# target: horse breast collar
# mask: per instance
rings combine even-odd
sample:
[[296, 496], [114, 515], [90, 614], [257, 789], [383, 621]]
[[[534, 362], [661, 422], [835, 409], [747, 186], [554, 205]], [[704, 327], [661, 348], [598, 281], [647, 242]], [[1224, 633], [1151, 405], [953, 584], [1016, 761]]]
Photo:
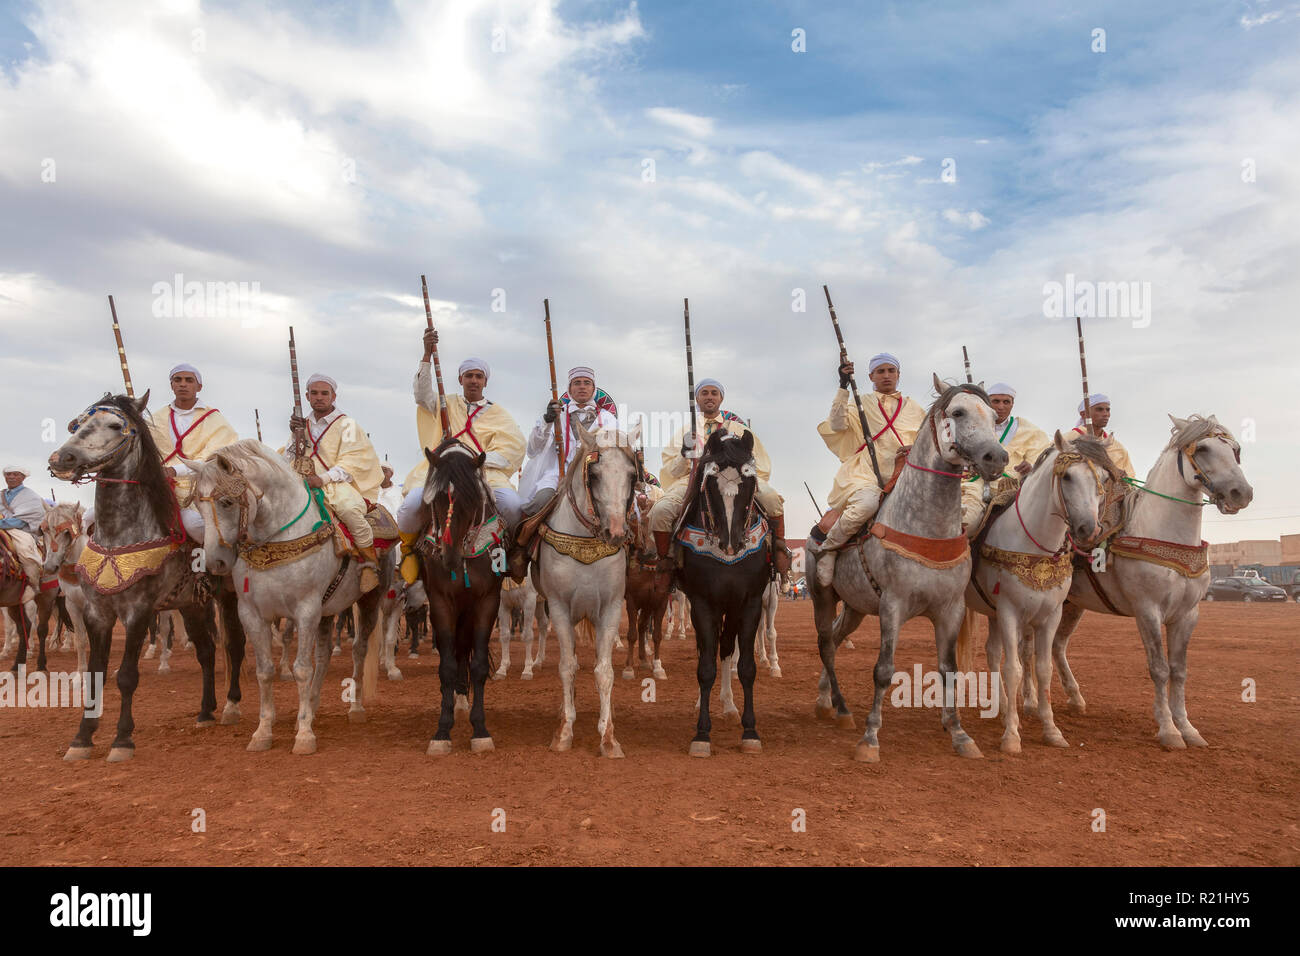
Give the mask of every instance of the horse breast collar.
[[684, 524], [677, 538], [686, 548], [699, 555], [706, 556], [725, 564], [735, 564], [763, 548], [768, 529], [767, 519], [760, 513], [756, 513], [753, 522], [748, 525], [740, 547], [736, 554], [728, 555], [722, 548], [715, 534], [705, 528]]
[[1198, 577], [1208, 572], [1208, 543], [1202, 540], [1199, 545], [1191, 545], [1134, 536], [1116, 536], [1111, 543], [1110, 549], [1113, 554], [1160, 565], [1171, 569], [1188, 578]]
[[541, 538], [558, 553], [572, 558], [587, 566], [622, 551], [622, 546], [606, 543], [598, 537], [571, 535], [553, 530], [549, 525], [542, 525]]
[[954, 567], [968, 560], [970, 556], [969, 541], [964, 533], [948, 539], [929, 538], [908, 534], [886, 526], [879, 520], [871, 525], [869, 535], [878, 539], [883, 547], [932, 569], [941, 570]]

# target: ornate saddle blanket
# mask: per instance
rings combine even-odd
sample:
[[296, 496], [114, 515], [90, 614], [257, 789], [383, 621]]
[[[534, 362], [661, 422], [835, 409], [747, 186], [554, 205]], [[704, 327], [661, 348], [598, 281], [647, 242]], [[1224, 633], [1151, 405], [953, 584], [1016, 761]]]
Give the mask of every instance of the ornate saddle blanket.
[[764, 547], [768, 530], [768, 521], [756, 507], [756, 518], [747, 529], [742, 539], [740, 549], [733, 555], [726, 554], [717, 538], [704, 529], [684, 522], [676, 538], [682, 546], [699, 555], [706, 556], [725, 564], [736, 564]]
[[889, 527], [878, 521], [871, 523], [869, 534], [879, 539], [883, 547], [932, 569], [941, 570], [957, 566], [970, 558], [969, 542], [965, 534], [946, 539], [929, 538], [911, 535]]
[[572, 558], [585, 565], [589, 565], [622, 551], [622, 546], [608, 544], [596, 537], [571, 535], [554, 530], [543, 524], [539, 538], [559, 553]]
[[1115, 554], [1160, 565], [1171, 569], [1188, 578], [1198, 577], [1208, 572], [1208, 543], [1202, 540], [1199, 545], [1186, 545], [1149, 538], [1130, 536], [1116, 536], [1110, 544], [1110, 551]]
[[[480, 557], [495, 547], [506, 547], [508, 543], [508, 535], [500, 516], [495, 514], [490, 516], [482, 523], [469, 528], [461, 544], [459, 556], [465, 560]], [[418, 547], [430, 553], [439, 553], [446, 544], [437, 535], [436, 531], [431, 525], [425, 532]]]
[[168, 558], [179, 549], [181, 543], [172, 537], [118, 548], [103, 548], [92, 539], [87, 541], [76, 566], [83, 586], [89, 586], [101, 594], [117, 594], [139, 581], [162, 571]]
[[1074, 573], [1070, 552], [1066, 551], [1055, 554], [1032, 554], [1021, 552], [1006, 551], [983, 543], [979, 549], [980, 556], [1010, 572], [1031, 589], [1041, 591], [1053, 590], [1070, 581]]
[[[399, 540], [399, 532], [394, 518], [383, 505], [371, 503], [367, 511], [365, 517], [372, 530], [375, 549], [380, 550], [390, 547]], [[329, 509], [331, 522], [334, 529], [336, 553], [340, 557], [346, 554], [358, 558], [359, 554], [349, 532], [344, 524], [333, 511]]]

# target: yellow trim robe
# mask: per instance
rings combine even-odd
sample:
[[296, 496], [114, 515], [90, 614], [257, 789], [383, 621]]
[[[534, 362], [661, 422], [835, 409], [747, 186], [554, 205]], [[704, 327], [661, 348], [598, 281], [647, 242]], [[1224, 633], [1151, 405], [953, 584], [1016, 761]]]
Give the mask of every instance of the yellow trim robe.
[[[1042, 451], [1052, 444], [1052, 439], [1041, 429], [1019, 416], [1012, 415], [1012, 432], [1002, 444], [1009, 454], [1009, 460], [1004, 470], [1005, 474], [1020, 477], [1015, 469], [1022, 463], [1033, 465]], [[981, 477], [962, 482], [962, 524], [969, 527], [984, 509], [983, 494], [986, 484]], [[1001, 441], [1001, 436], [1008, 426], [1008, 421], [994, 424], [994, 430]]]
[[[520, 470], [526, 456], [526, 440], [512, 416], [500, 404], [481, 402], [482, 411], [475, 414], [471, 430], [478, 443], [471, 442], [469, 433], [460, 436], [459, 440], [474, 452], [481, 450], [486, 453], [484, 468], [485, 479], [490, 488], [515, 488], [510, 479]], [[417, 403], [417, 430], [421, 447], [419, 462], [408, 474], [403, 487], [408, 491], [424, 485], [429, 465], [423, 449], [435, 450], [441, 442], [443, 435], [435, 395], [433, 411]], [[453, 435], [466, 428], [470, 407], [462, 394], [447, 395], [448, 420]]]
[[[182, 506], [187, 505], [192, 493], [193, 478], [190, 469], [179, 459], [203, 460], [222, 448], [240, 440], [238, 434], [220, 412], [198, 400], [187, 418], [177, 416], [176, 426], [182, 434], [182, 453], [167, 460], [176, 448], [171, 422], [173, 406], [169, 405], [152, 413], [149, 420], [149, 429], [166, 467], [173, 467], [176, 472], [176, 492]], [[212, 411], [186, 435], [184, 431], [210, 410]]]

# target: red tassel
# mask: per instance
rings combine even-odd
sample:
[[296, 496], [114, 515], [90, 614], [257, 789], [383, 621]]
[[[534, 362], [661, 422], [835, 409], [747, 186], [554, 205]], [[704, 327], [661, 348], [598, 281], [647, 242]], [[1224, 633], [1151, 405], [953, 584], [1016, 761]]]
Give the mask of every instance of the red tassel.
[[243, 584], [243, 593], [249, 593], [249, 580], [247, 576], [245, 576]]
[[395, 599], [396, 595], [396, 590], [390, 588], [387, 594], [387, 598], [391, 600], [391, 599]]
[[995, 586], [992, 592], [995, 595], [999, 593], [1000, 589], [1000, 581], [995, 583]]

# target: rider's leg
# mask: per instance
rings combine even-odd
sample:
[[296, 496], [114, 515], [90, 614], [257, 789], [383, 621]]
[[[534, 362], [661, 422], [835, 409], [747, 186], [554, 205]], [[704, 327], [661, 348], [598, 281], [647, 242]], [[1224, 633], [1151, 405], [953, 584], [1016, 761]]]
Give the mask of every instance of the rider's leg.
[[875, 513], [879, 505], [881, 492], [874, 484], [863, 484], [851, 495], [843, 511], [827, 535], [821, 547], [822, 553], [817, 562], [817, 580], [824, 588], [832, 583], [836, 556], [833, 552], [848, 542]]

